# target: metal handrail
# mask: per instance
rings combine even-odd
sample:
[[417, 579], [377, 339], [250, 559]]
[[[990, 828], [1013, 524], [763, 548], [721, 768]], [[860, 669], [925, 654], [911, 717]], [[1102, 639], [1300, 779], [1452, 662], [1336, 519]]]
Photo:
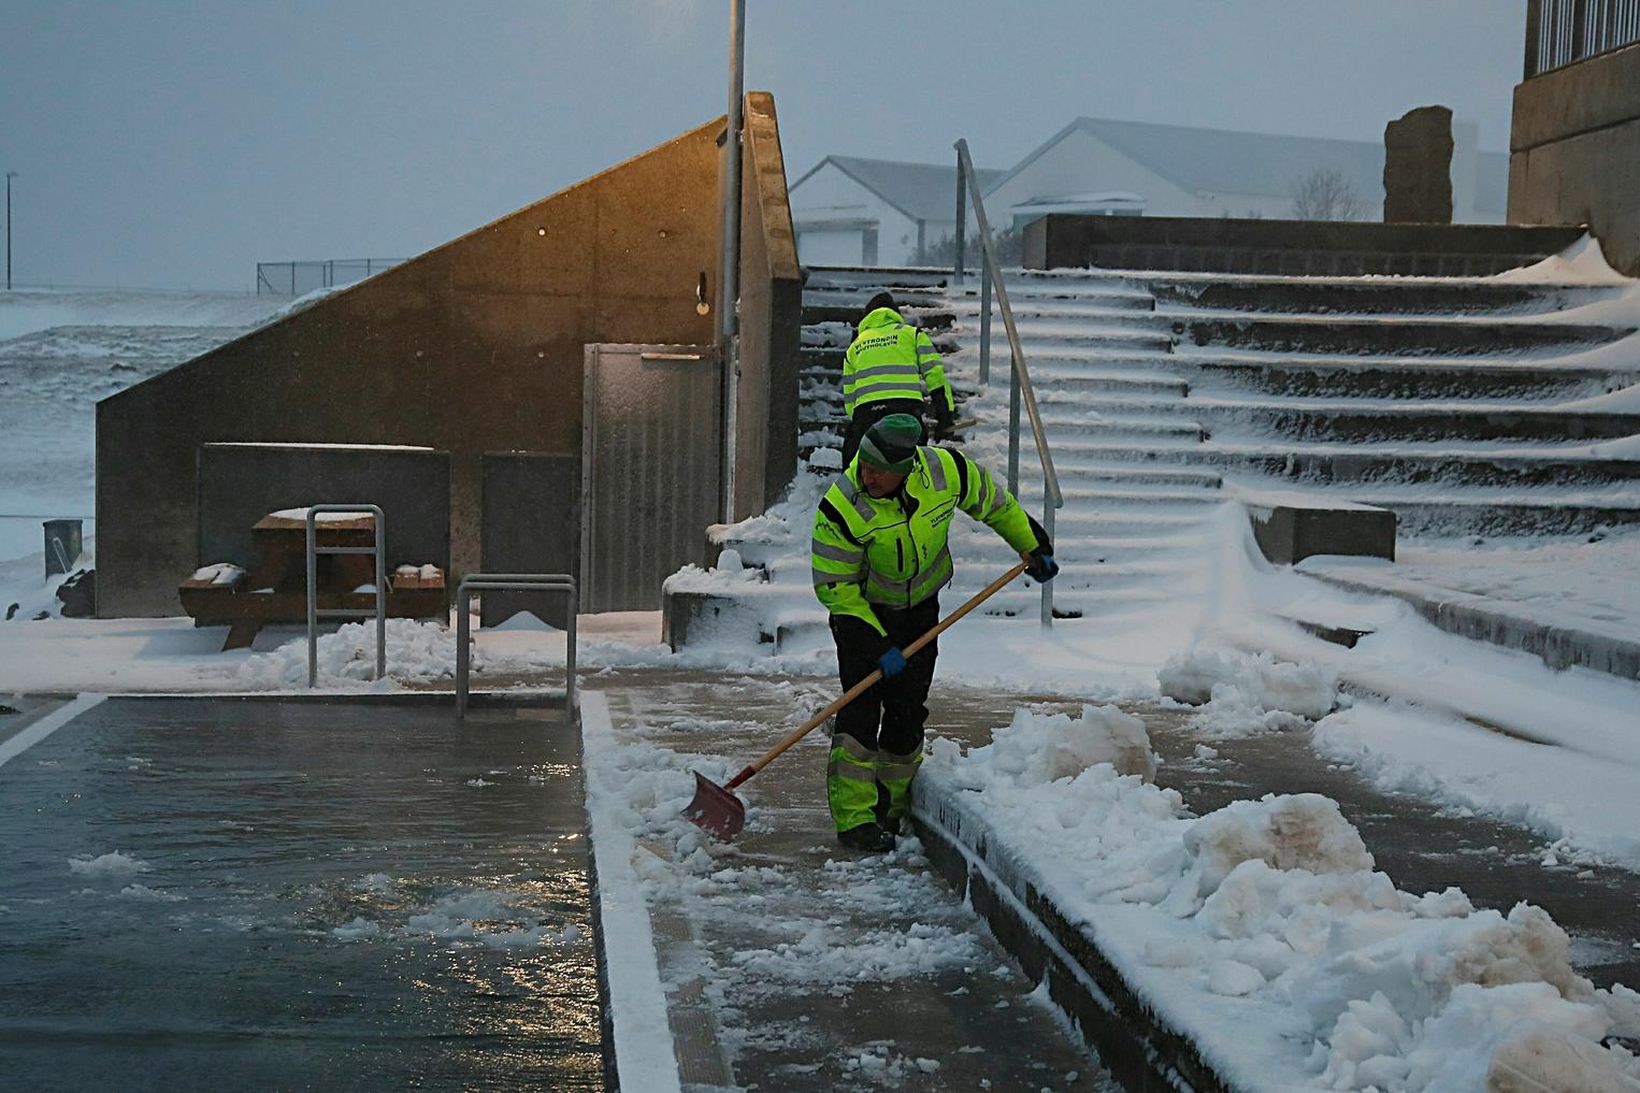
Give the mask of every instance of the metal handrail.
[[[1009, 298], [966, 140], [960, 138], [954, 145], [958, 155], [960, 185], [965, 182], [969, 200], [973, 208], [983, 255], [982, 285], [988, 283], [993, 286], [1012, 355], [1011, 384], [1013, 402], [1010, 427], [1011, 452], [1010, 465], [1010, 490], [1017, 495], [1018, 398], [1022, 397], [1030, 423], [1044, 477], [1044, 529], [1052, 539], [1055, 509], [1063, 507], [1064, 500], [1040, 416]], [[1052, 625], [1052, 601], [1051, 584], [1042, 584], [1042, 621], [1044, 626]], [[960, 284], [961, 248], [959, 239], [958, 256], [958, 279]]]
[[[376, 663], [375, 680], [385, 677], [385, 639], [386, 597], [385, 552], [386, 547], [385, 514], [379, 506], [372, 504], [322, 504], [309, 507], [306, 514], [306, 585], [309, 688], [317, 685], [317, 623], [320, 618], [351, 618], [368, 617], [373, 613], [359, 609], [328, 609], [321, 611], [317, 606], [317, 555], [322, 554], [373, 554], [375, 575]], [[317, 547], [316, 517], [327, 512], [371, 514], [373, 518], [373, 541], [371, 547]]]
[[456, 599], [457, 625], [457, 656], [455, 685], [458, 718], [465, 718], [469, 691], [471, 626], [468, 609], [469, 597], [475, 592], [490, 590], [523, 591], [561, 591], [567, 593], [568, 601], [566, 636], [566, 708], [573, 713], [576, 699], [576, 619], [579, 603], [575, 579], [571, 574], [518, 574], [506, 573], [488, 574], [478, 573], [465, 576], [459, 584]]

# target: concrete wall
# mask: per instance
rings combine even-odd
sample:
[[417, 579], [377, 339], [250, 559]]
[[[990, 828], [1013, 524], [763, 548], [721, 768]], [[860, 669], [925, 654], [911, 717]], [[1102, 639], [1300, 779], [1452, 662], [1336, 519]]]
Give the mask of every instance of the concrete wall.
[[450, 452], [451, 582], [479, 566], [480, 456], [486, 451], [579, 452], [584, 344], [591, 342], [711, 343], [717, 316], [696, 314], [697, 285], [704, 274], [710, 297], [718, 276], [721, 117], [603, 173], [99, 403], [97, 413], [97, 489], [99, 612], [105, 616], [177, 614], [176, 584], [196, 562], [196, 459], [200, 445], [218, 440], [422, 445]]
[[1512, 119], [1508, 217], [1513, 224], [1587, 224], [1600, 241], [1610, 264], [1629, 275], [1640, 276], [1640, 47], [1639, 43], [1526, 80], [1515, 88]]
[[742, 180], [740, 353], [735, 514], [737, 519], [756, 515], [777, 499], [797, 470], [802, 272], [799, 267], [773, 95], [756, 91], [747, 96]]
[[[198, 566], [227, 561], [253, 571], [258, 560], [250, 527], [269, 512], [308, 506], [321, 498], [333, 503], [369, 503], [381, 506], [387, 529], [385, 561], [389, 573], [400, 564], [448, 566], [450, 463], [448, 453], [427, 450], [227, 444], [202, 446], [198, 453], [198, 542], [195, 559]], [[188, 574], [179, 572], [172, 581], [173, 585]]]
[[1533, 262], [1563, 249], [1578, 238], [1578, 229], [1489, 225], [1444, 225], [1216, 218], [1118, 217], [1051, 214], [1029, 225], [1024, 232], [1024, 265], [1028, 268], [1095, 268], [1199, 270], [1232, 273], [1486, 275]]

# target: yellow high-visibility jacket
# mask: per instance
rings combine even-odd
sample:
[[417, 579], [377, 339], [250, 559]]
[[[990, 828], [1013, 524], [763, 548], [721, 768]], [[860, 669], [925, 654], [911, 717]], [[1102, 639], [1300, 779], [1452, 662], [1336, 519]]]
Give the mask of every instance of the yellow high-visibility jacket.
[[870, 497], [859, 481], [857, 459], [831, 484], [818, 506], [813, 527], [810, 564], [817, 598], [833, 614], [855, 615], [886, 636], [873, 606], [908, 608], [930, 598], [952, 579], [953, 565], [947, 542], [952, 517], [957, 509], [997, 531], [1018, 553], [1029, 553], [1041, 544], [1028, 516], [1006, 488], [994, 481], [989, 473], [958, 450], [926, 445], [917, 449], [915, 464], [897, 495], [881, 499]]
[[843, 370], [843, 390], [845, 411], [851, 418], [858, 406], [886, 399], [934, 400], [936, 416], [944, 421], [954, 414], [953, 396], [939, 356], [925, 332], [908, 324], [896, 310], [884, 307], [873, 310], [861, 320], [856, 337], [845, 354]]

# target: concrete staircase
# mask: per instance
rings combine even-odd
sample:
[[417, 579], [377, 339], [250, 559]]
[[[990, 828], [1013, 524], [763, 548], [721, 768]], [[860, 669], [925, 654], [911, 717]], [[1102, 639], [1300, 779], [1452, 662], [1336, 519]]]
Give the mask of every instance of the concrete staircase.
[[[1457, 278], [1346, 278], [1020, 271], [1009, 276], [1010, 297], [1066, 500], [1055, 529], [1065, 570], [1054, 586], [1056, 615], [1086, 618], [1198, 593], [1207, 578], [1198, 562], [1206, 515], [1227, 496], [1298, 490], [1394, 510], [1403, 534], [1530, 534], [1572, 532], [1640, 520], [1640, 460], [1623, 440], [1640, 434], [1640, 415], [1562, 405], [1640, 383], [1640, 337], [1600, 305], [1622, 293], [1621, 286], [1539, 285]], [[978, 376], [979, 278], [959, 287], [932, 270], [814, 269], [805, 287], [801, 443], [806, 471], [835, 474], [844, 422], [839, 389], [842, 354], [864, 302], [879, 288], [894, 291], [908, 317], [931, 331], [959, 395], [959, 417], [976, 417], [964, 450], [1001, 477], [1006, 471], [1007, 347], [1000, 316], [994, 320], [991, 385], [982, 389]], [[807, 525], [758, 542], [759, 531], [723, 540], [769, 578], [765, 596], [798, 590], [771, 639], [782, 645], [824, 626], [808, 588]], [[1008, 548], [986, 529], [959, 521], [951, 539], [959, 576], [945, 597], [956, 604], [1009, 564]], [[1035, 451], [1027, 431], [1020, 457], [1020, 500], [1040, 514], [1043, 494]], [[1022, 582], [987, 604], [990, 612], [1036, 617], [1040, 593]]]

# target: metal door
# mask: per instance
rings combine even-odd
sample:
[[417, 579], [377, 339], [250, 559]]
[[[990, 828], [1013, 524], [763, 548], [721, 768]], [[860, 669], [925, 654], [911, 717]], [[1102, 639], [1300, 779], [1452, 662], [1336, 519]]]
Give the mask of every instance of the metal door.
[[583, 414], [581, 580], [582, 611], [653, 610], [661, 607], [661, 583], [684, 564], [705, 562], [705, 529], [720, 519], [722, 508], [722, 379], [719, 355], [714, 347], [600, 344], [586, 346]]

